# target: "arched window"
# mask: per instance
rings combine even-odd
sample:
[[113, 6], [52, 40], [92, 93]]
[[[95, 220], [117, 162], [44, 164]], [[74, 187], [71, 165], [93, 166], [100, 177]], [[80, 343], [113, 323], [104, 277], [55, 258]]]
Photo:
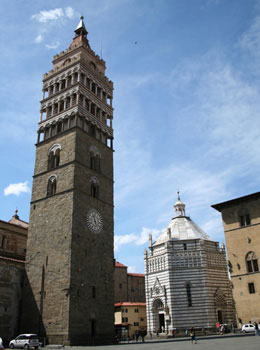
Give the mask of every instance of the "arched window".
[[55, 194], [56, 192], [56, 186], [57, 184], [56, 175], [53, 175], [48, 178], [47, 191], [47, 196], [51, 196]]
[[55, 144], [49, 149], [48, 156], [48, 170], [54, 169], [55, 168], [59, 166], [60, 162], [60, 154], [61, 146], [59, 144]]
[[258, 264], [258, 260], [256, 254], [253, 252], [249, 252], [246, 257], [246, 259], [247, 271], [250, 272], [248, 273], [255, 272], [259, 271]]
[[191, 285], [192, 284], [188, 283], [186, 285], [186, 290], [188, 305], [190, 307], [192, 306], [192, 302], [191, 289]]
[[93, 198], [97, 198], [98, 200], [99, 196], [99, 182], [97, 178], [96, 177], [92, 177], [91, 180], [91, 195]]
[[96, 70], [96, 66], [94, 62], [90, 61], [89, 63], [92, 68]]

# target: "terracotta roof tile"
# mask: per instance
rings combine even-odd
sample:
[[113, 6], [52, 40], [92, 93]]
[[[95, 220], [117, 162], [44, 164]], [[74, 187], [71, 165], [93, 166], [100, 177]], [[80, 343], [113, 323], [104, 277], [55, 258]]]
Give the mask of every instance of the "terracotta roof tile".
[[132, 276], [145, 277], [145, 274], [137, 273], [128, 273], [128, 275]]
[[115, 303], [115, 307], [122, 306], [146, 306], [146, 303], [142, 302], [118, 302], [120, 303]]
[[124, 265], [119, 262], [115, 261], [115, 267], [119, 267], [126, 268], [128, 267]]

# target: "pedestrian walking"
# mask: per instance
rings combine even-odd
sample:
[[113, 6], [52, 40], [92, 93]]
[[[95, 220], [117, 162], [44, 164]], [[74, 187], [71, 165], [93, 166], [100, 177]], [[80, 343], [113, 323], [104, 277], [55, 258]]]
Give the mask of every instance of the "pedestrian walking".
[[258, 336], [259, 336], [259, 331], [258, 324], [255, 320], [254, 324], [255, 330], [255, 335]]
[[145, 331], [141, 331], [140, 333], [142, 341], [142, 342], [146, 341], [144, 339], [145, 335]]
[[190, 334], [192, 345], [193, 343], [197, 344], [197, 340], [195, 332], [195, 329], [193, 325], [190, 330]]
[[242, 323], [243, 323], [241, 318], [239, 318], [239, 329], [242, 329]]
[[149, 334], [150, 336], [150, 340], [152, 340], [152, 334], [151, 330]]
[[138, 342], [139, 336], [140, 335], [139, 332], [136, 332], [135, 334], [136, 342]]

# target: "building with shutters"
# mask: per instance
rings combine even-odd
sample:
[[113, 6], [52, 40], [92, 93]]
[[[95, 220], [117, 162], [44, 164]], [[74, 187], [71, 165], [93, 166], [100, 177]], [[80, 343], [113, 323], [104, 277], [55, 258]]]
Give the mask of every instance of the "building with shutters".
[[222, 221], [224, 229], [229, 265], [230, 274], [233, 285], [233, 293], [236, 306], [238, 320], [242, 323], [247, 323], [256, 321], [260, 322], [260, 274], [258, 257], [260, 259], [260, 192], [251, 194], [213, 205], [211, 206], [222, 214]]

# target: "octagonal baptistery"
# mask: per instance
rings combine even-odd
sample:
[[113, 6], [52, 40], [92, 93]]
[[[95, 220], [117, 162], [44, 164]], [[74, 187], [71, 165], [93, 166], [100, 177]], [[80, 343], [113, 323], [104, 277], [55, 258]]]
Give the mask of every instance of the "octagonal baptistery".
[[169, 334], [180, 333], [193, 326], [197, 329], [215, 331], [216, 322], [235, 325], [236, 320], [231, 283], [228, 277], [226, 255], [224, 243], [220, 248], [218, 243], [213, 240], [185, 214], [185, 204], [181, 201], [178, 192], [178, 199], [174, 206], [175, 210], [175, 216], [154, 243], [150, 234], [149, 252], [145, 251], [144, 261], [145, 265], [147, 316], [147, 332], [156, 332]]

